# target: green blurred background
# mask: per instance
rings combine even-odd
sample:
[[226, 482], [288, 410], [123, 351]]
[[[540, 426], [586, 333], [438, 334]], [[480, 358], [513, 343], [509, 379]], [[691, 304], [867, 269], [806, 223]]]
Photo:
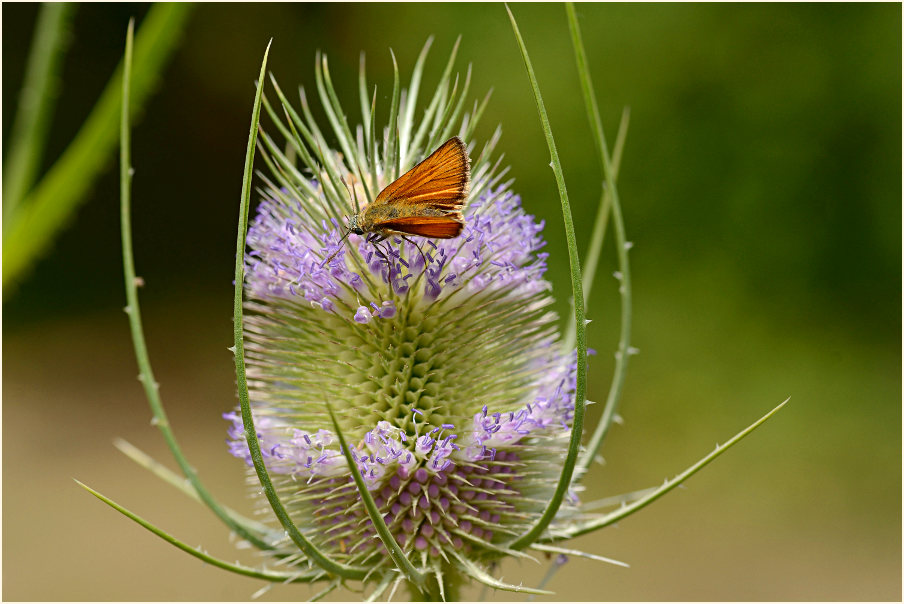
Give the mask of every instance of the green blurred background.
[[[635, 304], [633, 342], [642, 353], [632, 358], [622, 405], [624, 425], [615, 427], [587, 484], [586, 500], [659, 484], [789, 396], [789, 407], [679, 490], [618, 525], [575, 541], [574, 547], [629, 562], [630, 570], [573, 558], [548, 585], [563, 600], [901, 600], [901, 6], [897, 4], [616, 5], [577, 5], [610, 143], [623, 105], [631, 105], [631, 125], [619, 183], [631, 252]], [[426, 90], [435, 82], [457, 35], [463, 35], [458, 69], [474, 64], [472, 96], [495, 90], [477, 139], [501, 122], [505, 157], [527, 210], [546, 221], [551, 280], [561, 315], [567, 314], [570, 288], [558, 196], [523, 65], [501, 4], [207, 4], [196, 7], [181, 45], [133, 133], [135, 245], [150, 351], [176, 434], [210, 488], [234, 508], [250, 511], [241, 464], [226, 453], [223, 414], [236, 404], [230, 342], [235, 223], [254, 82], [266, 42], [273, 37], [270, 67], [284, 88], [313, 85], [314, 52], [323, 49], [350, 116], [357, 117], [357, 60], [362, 49], [387, 112], [393, 48], [405, 81], [428, 34], [436, 37], [427, 68]], [[212, 515], [121, 456], [110, 444], [118, 435], [170, 463], [135, 377], [121, 282], [116, 162], [110, 166], [54, 244], [16, 290], [3, 293], [3, 598], [7, 600], [246, 600], [261, 584], [204, 566], [111, 511], [71, 482], [76, 477], [184, 539], [226, 559], [259, 560], [235, 548]], [[588, 242], [601, 180], [585, 116], [562, 5], [513, 5], [534, 62], [560, 152], [581, 244]], [[77, 7], [47, 159], [49, 166], [76, 132], [121, 56], [128, 17], [144, 17], [148, 5], [88, 4]], [[605, 400], [617, 341], [619, 308], [611, 236], [589, 308], [589, 343], [601, 353], [592, 361], [589, 399]], [[5, 3], [2, 8], [4, 149], [38, 7]], [[546, 567], [524, 562], [502, 567], [505, 580], [535, 585]], [[275, 587], [264, 599], [286, 600], [311, 597], [307, 587]]]

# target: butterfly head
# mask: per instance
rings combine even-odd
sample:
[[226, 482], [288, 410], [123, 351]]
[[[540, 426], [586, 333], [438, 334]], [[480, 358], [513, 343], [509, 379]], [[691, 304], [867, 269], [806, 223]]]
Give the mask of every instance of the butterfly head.
[[358, 215], [353, 215], [348, 218], [348, 222], [347, 227], [349, 233], [353, 233], [357, 235], [364, 235], [364, 230], [359, 226], [358, 221], [359, 218]]

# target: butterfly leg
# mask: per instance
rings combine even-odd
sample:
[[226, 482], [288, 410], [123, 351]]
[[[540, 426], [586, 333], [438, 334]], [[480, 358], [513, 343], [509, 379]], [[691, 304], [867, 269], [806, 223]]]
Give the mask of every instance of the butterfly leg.
[[424, 263], [424, 268], [425, 270], [428, 264], [428, 260], [427, 257], [420, 246], [414, 241], [404, 235], [400, 235], [401, 239], [415, 246], [418, 250]]
[[373, 246], [378, 255], [384, 260], [387, 266], [390, 271], [392, 270], [392, 264], [387, 255], [380, 248], [378, 244], [383, 241], [387, 240], [387, 236], [378, 234], [372, 234], [368, 240]]

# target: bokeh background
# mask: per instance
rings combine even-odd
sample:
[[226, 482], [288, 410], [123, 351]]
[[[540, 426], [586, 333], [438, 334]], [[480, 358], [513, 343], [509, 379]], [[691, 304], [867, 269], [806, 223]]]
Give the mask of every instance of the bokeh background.
[[[779, 415], [680, 489], [618, 525], [575, 541], [574, 546], [631, 563], [629, 570], [573, 558], [548, 585], [565, 600], [901, 600], [901, 8], [900, 4], [613, 5], [577, 5], [610, 143], [623, 105], [631, 106], [631, 124], [619, 184], [630, 241], [634, 291], [634, 346], [622, 407], [624, 424], [614, 428], [603, 450], [606, 464], [590, 474], [587, 500], [659, 484], [789, 396], [792, 401]], [[366, 51], [370, 80], [379, 86], [381, 110], [388, 112], [392, 47], [405, 81], [427, 36], [436, 36], [425, 78], [426, 90], [436, 80], [457, 35], [462, 35], [459, 71], [474, 63], [472, 95], [494, 91], [477, 139], [501, 122], [506, 160], [528, 211], [546, 220], [551, 279], [561, 316], [569, 312], [567, 259], [554, 178], [522, 62], [501, 4], [206, 4], [195, 7], [181, 44], [133, 132], [135, 247], [150, 351], [175, 432], [204, 480], [228, 505], [249, 512], [243, 467], [226, 453], [223, 414], [236, 404], [230, 344], [234, 235], [254, 81], [266, 42], [273, 37], [270, 66], [284, 88], [312, 87], [315, 50], [327, 52], [334, 83], [355, 118], [358, 53]], [[121, 455], [111, 445], [117, 436], [170, 463], [139, 387], [123, 308], [116, 162], [110, 165], [55, 243], [17, 288], [3, 291], [3, 598], [7, 600], [245, 600], [262, 584], [202, 565], [107, 508], [71, 482], [80, 479], [180, 537], [221, 557], [254, 563], [257, 558], [236, 549], [213, 516]], [[560, 152], [582, 247], [588, 242], [601, 180], [582, 104], [564, 8], [560, 5], [513, 5], [536, 68]], [[128, 18], [145, 16], [148, 5], [84, 4], [76, 12], [46, 159], [49, 166], [76, 132], [121, 57]], [[589, 399], [604, 400], [612, 369], [619, 313], [613, 245], [609, 236], [590, 310], [589, 343], [601, 353], [592, 361]], [[2, 8], [4, 149], [38, 7], [5, 3]], [[505, 580], [536, 585], [546, 566], [526, 563], [503, 566]], [[304, 599], [315, 593], [302, 585], [267, 592], [263, 599]], [[518, 599], [500, 592], [490, 599]]]

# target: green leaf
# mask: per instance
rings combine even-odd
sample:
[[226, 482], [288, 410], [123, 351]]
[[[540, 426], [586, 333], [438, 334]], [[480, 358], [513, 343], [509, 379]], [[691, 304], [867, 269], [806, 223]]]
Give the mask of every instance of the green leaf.
[[465, 141], [470, 140], [474, 133], [477, 125], [487, 105], [492, 94], [493, 89], [491, 88], [487, 93], [479, 105], [475, 101], [475, 105], [474, 109], [468, 117], [468, 122], [462, 137]]
[[309, 583], [325, 578], [325, 573], [321, 571], [278, 572], [261, 570], [227, 562], [223, 560], [212, 556], [177, 539], [173, 536], [79, 481], [75, 480], [77, 484], [102, 501], [143, 527], [180, 549], [204, 562], [225, 570], [241, 575], [273, 582], [286, 583]]
[[247, 234], [253, 164], [260, 118], [260, 113], [266, 66], [270, 45], [268, 44], [262, 63], [258, 81], [246, 154], [237, 233], [234, 296], [234, 350], [237, 384], [245, 435], [252, 461], [264, 492], [277, 518], [290, 538], [311, 561], [329, 573], [349, 579], [361, 580], [366, 576], [366, 569], [353, 567], [338, 563], [326, 556], [301, 534], [289, 515], [276, 492], [264, 463], [250, 406], [244, 352], [243, 298], [245, 242]]
[[396, 577], [390, 574], [385, 574], [373, 591], [364, 601], [367, 602], [372, 602], [377, 600], [385, 591], [394, 580], [402, 580], [401, 576]]
[[3, 217], [7, 220], [32, 186], [41, 162], [54, 107], [58, 93], [61, 63], [70, 33], [70, 26], [75, 5], [71, 3], [42, 3], [38, 17], [21, 90], [16, 114], [11, 131], [9, 147], [3, 169]]
[[628, 564], [617, 560], [577, 550], [563, 548], [535, 543], [530, 546], [531, 549], [542, 552], [562, 554], [570, 556], [577, 556], [626, 568], [631, 568]]
[[[4, 223], [3, 251], [3, 291], [8, 294], [38, 256], [45, 251], [55, 234], [63, 227], [109, 160], [118, 138], [118, 127], [121, 104], [122, 70], [121, 64], [107, 84], [101, 96], [76, 136], [53, 166]], [[191, 8], [191, 4], [175, 3], [161, 3], [152, 6], [136, 37], [132, 92], [132, 114], [136, 113], [149, 96], [166, 61], [173, 52]]]
[[543, 514], [530, 529], [507, 546], [513, 549], [522, 549], [537, 540], [555, 516], [571, 483], [581, 439], [585, 407], [586, 375], [587, 366], [585, 332], [585, 316], [580, 265], [572, 216], [562, 170], [551, 129], [534, 71], [525, 45], [512, 12], [506, 4], [507, 10], [522, 56], [537, 106], [541, 123], [549, 149], [562, 207], [562, 212], [569, 255], [572, 286], [575, 305], [575, 324], [577, 347], [576, 388], [574, 398], [575, 406], [568, 452], [565, 457], [557, 486]]
[[365, 193], [368, 199], [372, 199], [364, 174], [366, 167], [366, 159], [358, 156], [358, 149], [330, 77], [327, 58], [324, 54], [318, 63], [315, 72], [315, 78], [322, 105], [342, 150], [348, 170], [353, 173], [365, 189]]
[[646, 506], [681, 484], [752, 432], [786, 405], [790, 399], [786, 400], [755, 422], [734, 436], [723, 445], [719, 445], [709, 454], [671, 480], [667, 480], [660, 487], [638, 500], [615, 511], [596, 519], [580, 524], [573, 528], [565, 529], [565, 536], [544, 538], [543, 542], [552, 542], [562, 539], [568, 539], [589, 533], [614, 523], [632, 514]]
[[403, 574], [407, 580], [423, 592], [426, 585], [426, 576], [415, 568], [405, 555], [403, 551], [391, 533], [365, 484], [343, 433], [339, 425], [331, 405], [327, 401], [326, 406], [339, 441], [341, 450], [349, 468], [350, 472], [369, 517], [376, 531], [396, 566]]
[[362, 121], [365, 137], [365, 148], [369, 149], [373, 132], [370, 125], [371, 116], [370, 105], [368, 101], [368, 96], [366, 78], [366, 68], [365, 53], [362, 51], [360, 55], [359, 64], [359, 98], [362, 116]]
[[[357, 213], [358, 209], [352, 206], [352, 198], [348, 193], [342, 183], [342, 177], [334, 168], [334, 162], [327, 159], [324, 149], [329, 148], [313, 117], [303, 88], [299, 88], [302, 111], [305, 117], [303, 122], [297, 115], [287, 102], [282, 103], [289, 113], [295, 120], [295, 125], [299, 127], [312, 149], [316, 151], [319, 165], [311, 167], [318, 175], [318, 179], [323, 183], [325, 192], [330, 191], [327, 195], [332, 195], [335, 204], [349, 208]], [[323, 178], [320, 167], [326, 170], [329, 180]], [[327, 183], [332, 187], [326, 187]]]
[[[472, 71], [472, 66], [469, 64], [466, 74], [464, 86], [461, 94], [459, 100], [445, 126], [439, 140], [443, 142], [451, 138], [462, 113], [464, 106], [470, 87]], [[462, 134], [464, 129], [464, 124], [458, 126], [458, 131], [454, 134]]]

